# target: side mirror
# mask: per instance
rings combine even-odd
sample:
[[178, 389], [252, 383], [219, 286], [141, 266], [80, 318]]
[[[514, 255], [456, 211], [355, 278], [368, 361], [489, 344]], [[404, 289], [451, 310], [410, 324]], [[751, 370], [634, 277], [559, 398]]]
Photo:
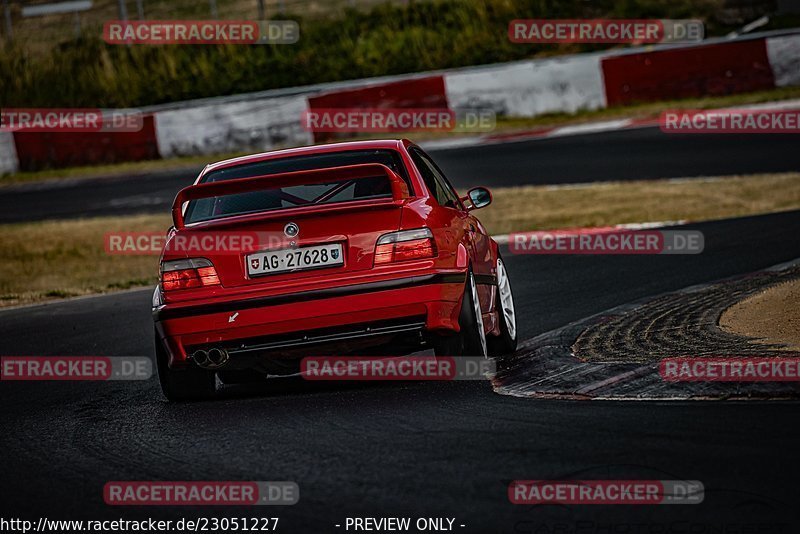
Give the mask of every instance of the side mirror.
[[466, 197], [470, 202], [472, 207], [469, 210], [479, 209], [488, 206], [492, 201], [492, 196], [489, 190], [484, 187], [476, 187], [469, 190]]

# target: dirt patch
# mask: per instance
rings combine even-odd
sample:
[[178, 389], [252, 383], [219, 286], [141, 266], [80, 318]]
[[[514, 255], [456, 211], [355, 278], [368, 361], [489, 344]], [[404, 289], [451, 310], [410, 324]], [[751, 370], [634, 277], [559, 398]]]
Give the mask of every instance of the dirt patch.
[[740, 335], [759, 339], [771, 344], [786, 344], [786, 350], [800, 351], [800, 309], [798, 305], [800, 301], [800, 280], [793, 280], [765, 290], [742, 301], [727, 309], [723, 314], [720, 320], [720, 327], [726, 331]]

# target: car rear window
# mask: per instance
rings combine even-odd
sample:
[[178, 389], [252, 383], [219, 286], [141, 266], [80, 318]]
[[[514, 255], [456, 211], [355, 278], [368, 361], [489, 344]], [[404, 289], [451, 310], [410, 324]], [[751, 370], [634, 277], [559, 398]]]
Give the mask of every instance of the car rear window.
[[[186, 224], [243, 214], [276, 210], [311, 203], [324, 204], [376, 198], [391, 197], [391, 190], [388, 178], [382, 176], [374, 178], [336, 181], [329, 183], [264, 189], [259, 191], [197, 200], [189, 203], [185, 216]], [[406, 182], [411, 193], [412, 188], [405, 168], [398, 152], [391, 150], [359, 150], [291, 157], [246, 164], [210, 172], [203, 178], [202, 183], [269, 175], [288, 172], [370, 163], [380, 163], [392, 169]]]

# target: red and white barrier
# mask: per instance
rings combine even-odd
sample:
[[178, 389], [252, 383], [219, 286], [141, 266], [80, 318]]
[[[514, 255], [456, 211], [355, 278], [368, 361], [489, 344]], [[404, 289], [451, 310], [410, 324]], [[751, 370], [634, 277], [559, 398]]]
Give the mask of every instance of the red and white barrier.
[[790, 35], [781, 37], [769, 38], [766, 39], [766, 45], [768, 60], [774, 76], [775, 85], [778, 87], [800, 85], [800, 35]]
[[[308, 98], [309, 110], [333, 109], [378, 108], [421, 108], [448, 109], [447, 97], [445, 93], [445, 83], [442, 76], [433, 76], [417, 76], [402, 80], [370, 84], [357, 87], [327, 91]], [[324, 132], [314, 132], [314, 138], [315, 142], [323, 142], [335, 139], [335, 134]]]
[[609, 106], [680, 99], [713, 95], [724, 95], [770, 89], [775, 87], [774, 78], [769, 64], [764, 39], [727, 42], [615, 55], [604, 58], [602, 64], [607, 102]]
[[800, 34], [751, 36], [733, 40], [716, 39], [695, 45], [646, 47], [449, 70], [436, 73], [358, 80], [274, 92], [172, 104], [145, 116], [145, 126], [140, 133], [22, 133], [0, 134], [0, 172], [74, 165], [244, 151], [260, 151], [329, 140], [333, 134], [313, 134], [302, 128], [301, 118], [308, 110], [338, 108], [413, 108], [488, 109], [501, 116], [531, 117], [547, 113], [600, 109], [609, 106], [711, 95], [724, 95], [800, 84]]
[[444, 76], [447, 99], [452, 109], [488, 108], [501, 116], [531, 117], [547, 113], [558, 112], [573, 113], [582, 110], [592, 110], [606, 107], [606, 101], [600, 65], [601, 56], [596, 53], [540, 60], [525, 61], [484, 67], [469, 68], [448, 73]]
[[15, 173], [19, 170], [19, 162], [17, 156], [16, 149], [12, 133], [8, 132], [0, 132], [0, 175]]
[[20, 170], [36, 170], [44, 168], [55, 168], [86, 165], [109, 164], [131, 161], [159, 159], [153, 116], [145, 115], [142, 122], [142, 128], [138, 131], [112, 131], [81, 133], [62, 131], [30, 132], [24, 131], [13, 133]]
[[166, 158], [179, 156], [226, 153], [241, 151], [266, 151], [280, 146], [309, 144], [314, 141], [310, 134], [301, 127], [300, 115], [309, 108], [306, 96], [292, 96], [227, 103], [215, 103], [194, 107], [156, 112], [155, 117], [158, 149], [161, 157]]

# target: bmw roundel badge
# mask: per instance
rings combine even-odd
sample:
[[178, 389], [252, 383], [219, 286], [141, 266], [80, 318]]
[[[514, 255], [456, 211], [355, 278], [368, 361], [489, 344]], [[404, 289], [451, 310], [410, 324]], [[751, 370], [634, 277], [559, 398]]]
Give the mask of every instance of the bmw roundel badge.
[[284, 228], [284, 232], [287, 237], [292, 238], [296, 237], [299, 233], [299, 228], [297, 224], [292, 222], [286, 224]]

